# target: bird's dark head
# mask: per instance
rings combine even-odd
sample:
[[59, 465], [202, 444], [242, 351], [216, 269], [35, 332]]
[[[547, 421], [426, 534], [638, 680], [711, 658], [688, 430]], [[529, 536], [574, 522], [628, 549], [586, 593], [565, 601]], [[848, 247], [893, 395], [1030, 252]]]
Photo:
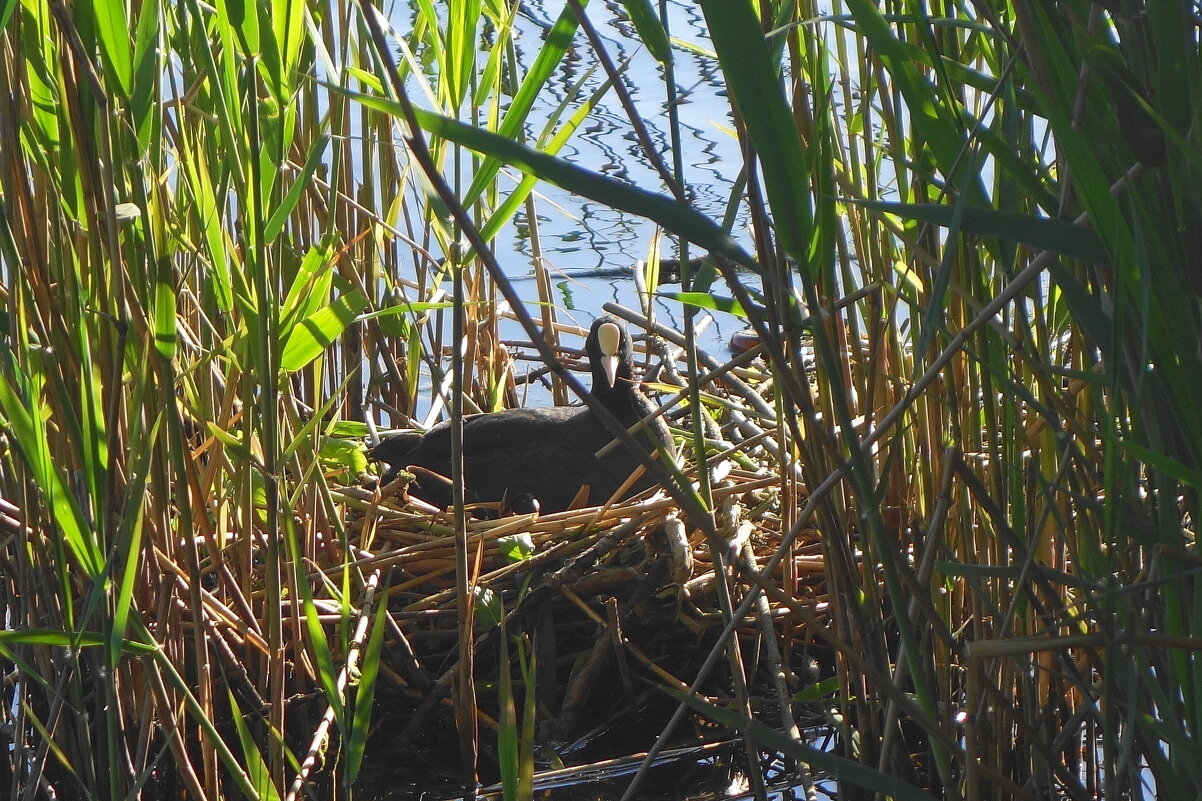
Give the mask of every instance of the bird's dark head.
[[594, 379], [594, 393], [600, 389], [612, 389], [618, 385], [619, 380], [629, 381], [632, 377], [631, 356], [631, 338], [624, 324], [616, 318], [606, 315], [597, 319], [592, 325], [586, 344], [586, 350], [593, 365]]
[[511, 495], [507, 493], [501, 504], [501, 516], [535, 514], [541, 510], [541, 503], [534, 495], [528, 492], [518, 492]]

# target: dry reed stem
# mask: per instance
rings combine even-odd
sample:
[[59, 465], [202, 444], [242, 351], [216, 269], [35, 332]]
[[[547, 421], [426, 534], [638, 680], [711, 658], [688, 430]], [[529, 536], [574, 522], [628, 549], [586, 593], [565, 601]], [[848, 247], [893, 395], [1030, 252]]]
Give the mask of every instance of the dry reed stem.
[[[257, 622], [254, 617], [247, 619], [236, 614], [207, 590], [199, 588], [204, 610], [209, 613], [214, 621], [221, 624], [266, 655], [269, 651], [266, 641], [258, 631], [249, 628], [249, 624]], [[181, 589], [182, 597], [186, 597], [191, 590], [187, 572], [174, 563], [174, 561], [155, 546], [155, 554], [161, 567], [174, 574], [176, 583]]]

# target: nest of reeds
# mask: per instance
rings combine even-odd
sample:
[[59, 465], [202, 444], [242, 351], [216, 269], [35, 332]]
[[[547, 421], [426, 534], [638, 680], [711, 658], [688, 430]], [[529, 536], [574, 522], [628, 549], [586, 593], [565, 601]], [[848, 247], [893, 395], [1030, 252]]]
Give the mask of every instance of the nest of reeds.
[[[474, 598], [473, 654], [480, 722], [490, 727], [498, 717], [495, 688], [505, 660], [511, 675], [524, 677], [537, 697], [539, 741], [561, 754], [611, 756], [649, 748], [676, 705], [662, 689], [694, 686], [701, 666], [727, 629], [718, 592], [731, 585], [736, 602], [746, 589], [737, 576], [775, 564], [769, 580], [819, 621], [825, 619], [826, 602], [820, 546], [811, 533], [781, 531], [795, 497], [782, 496], [779, 472], [768, 463], [775, 457], [760, 446], [773, 435], [763, 418], [749, 427], [720, 412], [707, 412], [709, 470], [720, 464], [712, 490], [718, 534], [713, 542], [686, 521], [675, 502], [661, 490], [605, 505], [546, 515], [526, 514], [496, 517], [496, 508], [485, 509], [487, 519], [467, 518], [464, 546]], [[456, 517], [406, 497], [401, 480], [384, 489], [348, 490], [347, 501], [354, 510], [350, 534], [358, 555], [357, 568], [380, 575], [390, 614], [390, 630], [383, 654], [374, 738], [377, 759], [386, 774], [390, 753], [411, 760], [414, 748], [429, 748], [431, 760], [447, 759], [446, 772], [457, 773], [456, 743], [449, 699], [460, 656], [462, 615], [456, 591]], [[754, 708], [773, 709], [783, 702], [770, 691], [770, 673], [783, 670], [797, 692], [816, 676], [804, 624], [771, 599], [759, 613], [746, 612], [726, 641], [742, 643]], [[757, 368], [749, 356], [711, 371], [729, 380], [706, 385], [715, 409], [739, 410], [750, 405], [736, 393], [750, 391]], [[724, 667], [702, 678], [697, 690], [718, 704], [731, 697], [731, 677]], [[696, 727], [679, 735], [691, 743], [721, 737], [698, 720]], [[769, 663], [758, 645], [773, 637], [784, 664]], [[695, 474], [697, 459], [686, 445], [686, 471]]]

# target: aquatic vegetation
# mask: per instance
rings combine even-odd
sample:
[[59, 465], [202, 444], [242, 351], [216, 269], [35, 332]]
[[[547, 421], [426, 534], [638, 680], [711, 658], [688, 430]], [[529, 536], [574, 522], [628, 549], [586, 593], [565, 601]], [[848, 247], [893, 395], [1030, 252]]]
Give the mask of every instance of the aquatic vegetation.
[[[843, 797], [1197, 797], [1201, 785], [1196, 524], [1202, 469], [1199, 145], [1199, 10], [1185, 3], [984, 2], [963, 6], [842, 0], [827, 6], [723, 0], [600, 7], [421, 1], [385, 16], [368, 3], [0, 3], [0, 387], [0, 650], [5, 668], [0, 784], [27, 798], [196, 798], [399, 797], [496, 781], [507, 797], [527, 797], [568, 769], [619, 757], [650, 766], [668, 746], [733, 748], [755, 795], [783, 762], [790, 782], [828, 782]], [[659, 404], [683, 460], [658, 491], [543, 515], [530, 505], [442, 511], [379, 482], [365, 455], [381, 429], [425, 429], [442, 419], [524, 405], [532, 386], [560, 407], [579, 399], [588, 287], [555, 273], [543, 225], [566, 198], [581, 199], [645, 241], [626, 305], [644, 388]], [[732, 360], [716, 357], [698, 332], [711, 314], [754, 332]], [[567, 240], [618, 270], [599, 231], [582, 222]], [[722, 109], [690, 118], [690, 90], [720, 81]], [[592, 125], [621, 119], [604, 159], [584, 156]], [[703, 125], [722, 170], [683, 156]], [[650, 799], [642, 770], [613, 792]], [[676, 331], [657, 320], [666, 303], [680, 316]]]

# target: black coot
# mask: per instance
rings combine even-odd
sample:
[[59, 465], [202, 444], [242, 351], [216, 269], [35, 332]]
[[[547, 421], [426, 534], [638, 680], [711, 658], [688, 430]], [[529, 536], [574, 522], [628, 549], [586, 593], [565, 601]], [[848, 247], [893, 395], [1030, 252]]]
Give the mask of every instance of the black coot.
[[[641, 462], [620, 442], [599, 460], [595, 454], [615, 438], [588, 407], [515, 408], [463, 418], [464, 495], [469, 502], [503, 502], [517, 498], [532, 498], [544, 514], [568, 509], [582, 487], [588, 486], [587, 506], [606, 502]], [[602, 316], [593, 323], [585, 345], [592, 372], [591, 394], [628, 428], [651, 413], [655, 408], [634, 382], [631, 358], [631, 338], [624, 324], [614, 317]], [[390, 465], [381, 482], [388, 483], [402, 468], [419, 476], [409, 487], [409, 493], [445, 509], [452, 503], [450, 476], [451, 431], [445, 422], [423, 434], [403, 433], [383, 439], [370, 453], [372, 458]], [[634, 434], [650, 454], [661, 444], [674, 456], [674, 443], [662, 418], [655, 418]], [[656, 484], [646, 472], [631, 489], [631, 494]]]

